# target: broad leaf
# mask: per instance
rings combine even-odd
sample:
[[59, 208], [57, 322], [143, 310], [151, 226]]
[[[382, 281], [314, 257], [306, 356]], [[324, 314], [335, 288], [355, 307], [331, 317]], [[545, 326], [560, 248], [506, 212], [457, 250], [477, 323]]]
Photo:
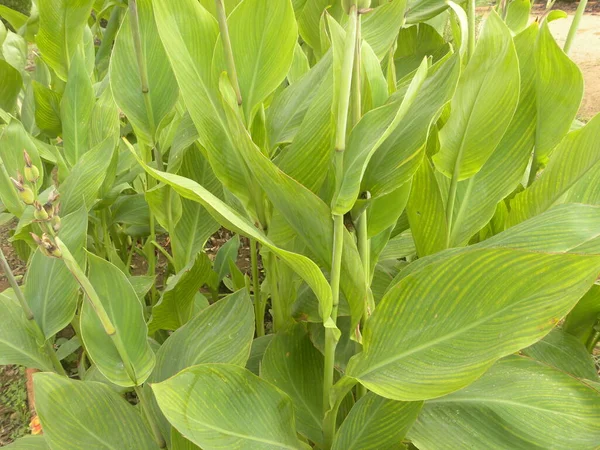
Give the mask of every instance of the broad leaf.
[[332, 450], [374, 450], [399, 448], [401, 441], [416, 419], [422, 406], [422, 402], [400, 402], [383, 398], [370, 392], [363, 397], [355, 404], [342, 424], [335, 437]]
[[[296, 436], [292, 403], [287, 396], [267, 382], [241, 367], [225, 364], [204, 364], [189, 368], [164, 382], [152, 385], [160, 408], [170, 422], [185, 436], [202, 448], [259, 449], [263, 450], [288, 449], [309, 449], [308, 445], [301, 443]], [[218, 409], [213, 405], [219, 405]]]
[[23, 82], [22, 77], [18, 70], [16, 69], [6, 61], [0, 59], [0, 108], [11, 113], [15, 108], [18, 95], [21, 90]]
[[488, 17], [475, 51], [459, 81], [456, 93], [452, 100], [452, 111], [449, 119], [440, 132], [441, 150], [433, 158], [438, 170], [448, 176], [460, 180], [466, 179], [476, 174], [491, 155], [503, 136], [511, 120], [518, 102], [520, 81], [518, 59], [510, 32], [497, 14], [493, 11]]
[[593, 331], [594, 326], [600, 313], [600, 285], [595, 284], [591, 288], [580, 300], [572, 311], [568, 315], [563, 326], [564, 331], [578, 338], [583, 344], [587, 343]]
[[440, 449], [440, 441], [449, 448], [539, 449], [595, 449], [600, 442], [600, 393], [570, 376], [545, 365], [525, 358], [512, 356], [498, 362], [480, 379], [467, 388], [442, 398], [426, 402], [415, 425], [409, 433], [409, 437], [420, 450]]
[[[274, 2], [267, 0], [246, 0], [234, 9], [227, 19], [233, 54], [241, 93], [243, 112], [249, 124], [259, 104], [284, 81], [292, 62], [295, 45], [298, 36], [297, 27], [291, 0], [281, 0]], [[217, 78], [221, 71], [225, 69], [223, 47], [219, 43], [216, 47], [213, 65]]]
[[505, 134], [491, 156], [476, 175], [458, 183], [455, 207], [453, 214], [452, 233], [449, 240], [450, 247], [463, 245], [492, 218], [498, 203], [513, 191], [520, 183], [530, 158], [535, 139], [536, 119], [536, 71], [534, 53], [538, 26], [536, 22], [514, 38], [515, 47], [518, 55], [521, 78], [521, 87], [518, 106]]
[[[148, 333], [143, 314], [143, 308], [133, 288], [124, 274], [112, 264], [92, 254], [88, 254], [89, 279], [116, 330], [114, 337], [108, 335], [88, 299], [84, 300], [80, 317], [81, 337], [90, 358], [98, 367], [102, 374], [112, 382], [121, 386], [134, 386], [143, 383], [151, 373], [155, 362], [155, 356], [151, 349], [147, 340]], [[129, 360], [127, 365], [124, 358]]]
[[212, 363], [224, 363], [244, 366], [248, 358], [254, 332], [254, 321], [252, 304], [245, 288], [221, 300], [202, 311], [184, 326], [180, 328], [168, 338], [158, 351], [156, 367], [151, 377], [151, 382], [160, 382], [165, 380], [186, 368], [199, 364]]
[[394, 54], [394, 62], [397, 78], [401, 79], [412, 72], [417, 69], [424, 57], [431, 57], [434, 62], [438, 60], [449, 51], [449, 46], [444, 40], [442, 36], [436, 32], [434, 28], [427, 24], [422, 23], [418, 25], [404, 28], [399, 32], [397, 47]]
[[[152, 0], [137, 0], [139, 31], [142, 55], [138, 55], [135, 47], [133, 30], [131, 22], [131, 9], [126, 13], [115, 42], [109, 70], [111, 87], [115, 100], [120, 109], [126, 114], [137, 132], [151, 144], [155, 143], [155, 133], [160, 122], [171, 110], [177, 101], [178, 93], [177, 83], [157, 31], [155, 21], [155, 14], [152, 7]], [[146, 72], [147, 86], [143, 86], [138, 61], [139, 57]], [[142, 91], [146, 88], [147, 92]]]
[[[372, 156], [361, 183], [361, 192], [369, 191], [374, 198], [392, 192], [410, 180], [420, 165], [430, 127], [437, 118], [442, 108], [453, 96], [460, 71], [460, 60], [457, 54], [444, 58], [428, 70], [428, 75], [411, 107], [395, 131], [379, 148]], [[389, 100], [397, 100], [405, 91], [399, 91]]]
[[[507, 243], [502, 247], [492, 247], [491, 242], [488, 247], [474, 247], [461, 251], [451, 251], [445, 256], [433, 255], [434, 261], [410, 273], [389, 289], [366, 325], [364, 334], [363, 351], [350, 361], [347, 374], [358, 379], [367, 387], [380, 395], [399, 400], [418, 400], [439, 397], [468, 385], [480, 376], [498, 359], [533, 343], [543, 337], [574, 305], [593, 283], [600, 269], [600, 259], [597, 255], [558, 253], [552, 248], [513, 248]], [[510, 236], [510, 230], [497, 236], [496, 244], [505, 236]], [[529, 236], [530, 246], [535, 246], [536, 238]], [[432, 324], [423, 330], [422, 323]]]
[[268, 347], [262, 360], [261, 377], [268, 381], [289, 395], [293, 402], [297, 428], [298, 432], [314, 442], [322, 444], [323, 440], [323, 396], [321, 390], [314, 387], [323, 385], [324, 356], [314, 347], [303, 325], [297, 323], [293, 328], [275, 335]]
[[39, 373], [34, 376], [36, 407], [43, 429], [45, 437], [52, 449], [95, 448], [133, 448], [158, 449], [147, 426], [138, 411], [124, 399], [103, 383], [77, 381], [51, 373]]
[[560, 329], [554, 329], [542, 340], [527, 348], [523, 349], [521, 353], [546, 364], [553, 366], [557, 369], [580, 378], [599, 381], [599, 377], [594, 360], [583, 344], [570, 334], [566, 333]]
[[536, 86], [537, 102], [537, 120], [535, 150], [535, 156], [540, 163], [545, 164], [551, 151], [562, 139], [569, 130], [571, 124], [577, 114], [583, 93], [583, 80], [581, 72], [577, 65], [571, 61], [554, 40], [548, 26], [548, 21], [543, 21], [535, 48], [535, 60], [538, 73]]
[[387, 55], [390, 48], [396, 39], [404, 21], [405, 12], [407, 5], [407, 0], [393, 0], [384, 3], [365, 16], [362, 21], [361, 30], [362, 37], [369, 45], [377, 56], [380, 61]]
[[507, 25], [511, 30], [515, 34], [522, 32], [527, 26], [529, 19], [531, 7], [531, 3], [527, 0], [514, 0], [508, 4], [508, 8], [506, 18], [505, 20]]
[[80, 46], [73, 57], [69, 72], [69, 76], [61, 102], [60, 114], [62, 124], [63, 154], [70, 166], [74, 166], [81, 156], [90, 149], [89, 144], [89, 135], [88, 130], [95, 102], [95, 97], [90, 78], [86, 70], [83, 52]]
[[210, 261], [207, 255], [202, 252], [198, 252], [194, 260], [189, 262], [181, 271], [169, 279], [159, 301], [152, 309], [152, 318], [149, 324], [149, 329], [150, 335], [159, 329], [170, 330], [175, 330], [188, 322], [192, 317], [194, 310], [194, 299], [200, 288], [205, 284], [214, 276], [212, 270]]
[[42, 342], [38, 342], [38, 338], [33, 327], [26, 318], [24, 313], [14, 294], [11, 290], [6, 290], [0, 293], [0, 364], [5, 365], [12, 364], [16, 364], [47, 371], [52, 371], [53, 367], [52, 363], [42, 347]]
[[61, 79], [66, 80], [70, 67], [71, 60], [76, 51], [78, 43], [83, 41], [84, 29], [91, 12], [93, 0], [49, 0], [40, 2], [38, 6], [39, 16], [39, 30], [36, 35], [35, 40], [44, 60], [56, 73]]
[[585, 177], [591, 172], [597, 170], [600, 159], [600, 141], [596, 138], [600, 132], [600, 116], [597, 116], [588, 123], [584, 127], [570, 133], [553, 152], [550, 162], [537, 180], [527, 189], [515, 197], [510, 203], [509, 225], [513, 225], [539, 214], [561, 201], [565, 193], [581, 179]]
[[[50, 450], [49, 444], [46, 439], [43, 435], [27, 435], [16, 440], [12, 443], [4, 447], [7, 450]], [[1, 12], [1, 6], [0, 9]]]

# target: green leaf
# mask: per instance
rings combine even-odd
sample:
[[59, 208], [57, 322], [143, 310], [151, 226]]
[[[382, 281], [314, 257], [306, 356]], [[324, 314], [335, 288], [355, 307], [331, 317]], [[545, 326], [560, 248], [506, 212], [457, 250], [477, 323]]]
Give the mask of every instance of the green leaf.
[[171, 427], [171, 450], [199, 450], [199, 448], [193, 443], [185, 438], [182, 434], [178, 432], [176, 428]]
[[250, 213], [255, 215], [255, 207], [260, 201], [254, 187], [254, 181], [235, 149], [236, 145], [229, 134], [222, 108], [218, 99], [217, 80], [211, 80], [211, 64], [213, 52], [218, 36], [218, 26], [214, 17], [195, 0], [184, 0], [176, 4], [165, 0], [154, 0], [155, 17], [159, 33], [172, 65], [183, 99], [199, 135], [199, 142], [206, 151], [207, 157], [216, 176], [242, 203]]
[[[304, 119], [309, 120], [307, 113], [309, 108], [314, 108], [321, 96], [332, 96], [333, 82], [331, 77], [332, 71], [332, 54], [329, 52], [299, 80], [274, 97], [273, 102], [266, 112], [267, 116], [267, 131], [271, 147], [284, 143], [295, 142], [295, 137]], [[329, 85], [325, 88], [321, 87], [324, 83]]]
[[361, 29], [362, 37], [370, 46], [379, 59], [382, 60], [388, 53], [390, 48], [396, 39], [401, 28], [404, 22], [404, 18], [407, 5], [407, 0], [394, 0], [384, 3], [365, 16], [362, 22]]
[[[545, 335], [575, 304], [594, 282], [600, 267], [600, 259], [597, 255], [558, 253], [547, 247], [537, 249], [511, 248], [507, 242], [503, 247], [473, 247], [460, 251], [452, 251], [415, 271], [389, 289], [366, 325], [363, 337], [363, 351], [350, 361], [347, 372], [377, 394], [399, 400], [420, 400], [442, 396], [468, 385], [479, 377], [498, 359], [534, 343]], [[511, 234], [510, 230], [496, 236], [496, 242]], [[536, 246], [536, 238], [529, 236], [530, 246]], [[424, 331], [422, 323], [430, 324]]]
[[568, 375], [545, 365], [525, 358], [513, 356], [499, 361], [480, 379], [468, 387], [445, 397], [426, 402], [417, 421], [409, 433], [409, 437], [420, 450], [439, 449], [442, 441], [447, 448], [541, 449], [551, 448], [563, 450], [596, 448], [600, 440], [600, 393]]
[[[193, 259], [197, 253], [203, 249], [207, 239], [221, 227], [202, 205], [181, 197], [182, 210], [181, 217], [171, 235], [171, 241], [175, 268], [178, 272]], [[197, 148], [192, 145], [181, 157], [180, 175], [187, 177], [194, 180], [218, 197], [222, 197], [222, 185], [215, 176], [207, 160]]]
[[[33, 255], [25, 279], [24, 294], [38, 324], [46, 339], [49, 339], [65, 327], [73, 320], [77, 307], [79, 295], [79, 286], [72, 276], [62, 260], [46, 256], [38, 248]], [[67, 247], [71, 250], [79, 264], [84, 266], [85, 256], [84, 250], [87, 243], [87, 235], [88, 215], [86, 209], [82, 208], [62, 217], [60, 235]]]
[[373, 450], [398, 448], [405, 435], [416, 419], [422, 406], [422, 402], [400, 402], [383, 398], [370, 392], [359, 400], [354, 406], [342, 424], [335, 437], [332, 450]]
[[40, 129], [51, 137], [55, 137], [61, 134], [62, 130], [62, 126], [60, 116], [60, 109], [61, 95], [57, 92], [35, 81], [32, 81], [35, 104], [35, 118], [36, 124]]
[[149, 324], [149, 333], [152, 334], [159, 329], [170, 330], [175, 330], [187, 323], [192, 317], [194, 309], [194, 302], [195, 296], [198, 291], [213, 275], [211, 262], [205, 253], [199, 252], [194, 259], [183, 269], [167, 281], [167, 285], [161, 296], [160, 300], [152, 309], [152, 318]]
[[[268, 0], [246, 0], [233, 10], [227, 19], [231, 43], [242, 99], [242, 106], [246, 120], [250, 123], [258, 106], [284, 81], [291, 65], [298, 33], [291, 0], [281, 0], [275, 3]], [[225, 66], [222, 45], [217, 44], [213, 64], [216, 79]]]
[[[311, 250], [311, 256], [315, 256], [316, 261], [330, 270], [333, 251], [333, 222], [330, 209], [318, 196], [279, 170], [254, 144], [232, 110], [228, 108], [227, 113], [233, 136], [238, 143], [238, 150], [276, 210], [283, 216], [291, 227]], [[344, 236], [344, 249], [342, 259], [342, 275], [341, 288], [351, 308], [354, 325], [358, 324], [362, 316], [367, 288], [362, 271], [362, 264], [353, 238], [345, 231]]]
[[223, 363], [244, 366], [248, 358], [254, 333], [254, 324], [253, 307], [246, 290], [242, 289], [232, 294], [203, 310], [195, 317], [185, 325], [173, 333], [158, 350], [156, 367], [151, 377], [151, 382], [161, 382], [185, 369], [198, 364], [213, 363]]
[[22, 77], [18, 70], [5, 61], [0, 59], [0, 108], [11, 113], [13, 111], [16, 105], [16, 101], [21, 90], [23, 83]]
[[554, 329], [542, 340], [529, 347], [522, 350], [521, 353], [543, 363], [550, 365], [557, 369], [580, 378], [599, 381], [599, 377], [594, 360], [583, 344], [573, 336], [559, 329]]
[[169, 186], [159, 185], [152, 189], [145, 192], [145, 199], [149, 207], [157, 221], [164, 229], [173, 233], [175, 227], [182, 215], [182, 207], [180, 198]]
[[5, 5], [0, 5], [0, 16], [4, 19], [16, 30], [18, 30], [28, 22], [28, 16]]
[[[331, 69], [319, 84], [315, 94], [311, 95], [312, 101], [308, 107], [292, 141], [274, 161], [285, 173], [312, 191], [317, 193], [326, 177], [334, 150], [334, 116], [332, 112], [334, 96], [333, 81], [333, 72]], [[294, 116], [298, 111], [289, 111], [288, 107], [296, 103], [293, 99], [289, 99], [290, 103], [284, 107], [283, 102], [274, 104], [273, 108], [278, 108], [273, 114], [290, 114], [289, 120], [295, 122]], [[313, 79], [312, 75], [303, 78], [297, 84], [303, 86], [304, 80]], [[270, 119], [281, 120], [282, 117], [269, 116], [268, 125]], [[284, 98], [288, 90], [280, 95]], [[298, 89], [298, 93], [304, 91]]]
[[[136, 54], [135, 41], [131, 23], [131, 8], [126, 13], [114, 45], [109, 71], [111, 87], [115, 101], [134, 126], [136, 132], [140, 134], [151, 144], [155, 142], [157, 128], [160, 122], [173, 109], [178, 97], [178, 87], [164, 48], [159, 37], [155, 22], [155, 15], [152, 5], [152, 0], [137, 0], [138, 18], [142, 55]], [[147, 86], [142, 86], [138, 57], [145, 68], [147, 82]], [[144, 93], [143, 88], [147, 88], [148, 92]]]
[[535, 157], [540, 163], [545, 164], [551, 151], [559, 144], [567, 132], [578, 111], [583, 93], [583, 78], [579, 67], [572, 61], [567, 56], [555, 41], [550, 32], [547, 21], [543, 21], [535, 48], [535, 60], [538, 73], [536, 86], [537, 104], [537, 120], [535, 150]]
[[80, 46], [73, 56], [69, 72], [69, 76], [61, 102], [60, 113], [62, 128], [63, 148], [64, 156], [70, 166], [74, 166], [81, 156], [90, 149], [89, 144], [89, 134], [88, 130], [95, 102], [95, 97], [91, 81], [86, 69], [82, 48]]
[[113, 98], [111, 89], [107, 86], [97, 100], [92, 110], [91, 121], [89, 128], [90, 134], [89, 142], [90, 147], [94, 147], [100, 143], [109, 136], [113, 136], [114, 146], [117, 146], [120, 135], [119, 110]]
[[262, 360], [261, 377], [268, 381], [288, 395], [292, 399], [298, 432], [317, 444], [323, 445], [323, 394], [321, 390], [314, 388], [322, 385], [323, 380], [324, 360], [323, 356], [313, 345], [303, 325], [297, 323], [293, 328], [276, 334], [269, 345]]
[[83, 41], [84, 29], [91, 12], [93, 0], [49, 0], [40, 2], [38, 6], [39, 16], [39, 30], [35, 36], [35, 40], [44, 60], [56, 73], [62, 80], [67, 80], [71, 60], [77, 48], [77, 44]]
[[[23, 173], [24, 165], [24, 159], [23, 150], [27, 151], [33, 163], [39, 170], [40, 176], [36, 184], [36, 188], [41, 188], [44, 180], [44, 167], [37, 148], [31, 137], [26, 131], [21, 123], [16, 118], [11, 118], [10, 122], [4, 128], [1, 132], [0, 139], [0, 157], [6, 169], [7, 174], [13, 178], [17, 178], [17, 172]], [[16, 192], [11, 182], [10, 190]], [[3, 193], [3, 199], [5, 194]]]
[[271, 341], [275, 335], [273, 334], [269, 334], [264, 336], [258, 337], [252, 341], [250, 355], [246, 364], [246, 368], [256, 375], [260, 375], [260, 369], [262, 365], [262, 359], [267, 348]]
[[[361, 192], [369, 191], [373, 198], [392, 192], [410, 180], [420, 165], [430, 127], [437, 118], [442, 108], [453, 96], [460, 71], [460, 61], [458, 55], [453, 55], [445, 58], [430, 68], [426, 79], [411, 107], [395, 131], [379, 148], [372, 156], [361, 184]], [[399, 90], [390, 100], [399, 99], [404, 92]], [[392, 109], [389, 114], [394, 114]]]
[[215, 219], [231, 230], [254, 239], [271, 250], [303, 278], [311, 287], [319, 299], [322, 317], [326, 319], [330, 317], [332, 304], [331, 291], [329, 285], [318, 266], [309, 259], [301, 255], [281, 249], [273, 243], [249, 221], [200, 185], [191, 180], [180, 176], [158, 171], [146, 165], [135, 155], [142, 167], [151, 175], [161, 181], [172, 186], [181, 196], [202, 204]]
[[582, 343], [586, 344], [593, 331], [593, 327], [600, 313], [600, 285], [595, 284], [591, 288], [580, 300], [572, 311], [568, 315], [563, 326], [564, 331], [578, 338]]
[[11, 444], [5, 446], [5, 450], [51, 450], [44, 436], [42, 435], [27, 435], [16, 440]]
[[529, 188], [517, 195], [510, 201], [510, 212], [508, 220], [509, 226], [516, 224], [541, 213], [557, 203], [562, 203], [564, 194], [578, 182], [592, 172], [597, 170], [600, 159], [600, 142], [597, 138], [600, 128], [600, 116], [596, 116], [582, 128], [570, 133], [566, 137], [553, 152], [550, 162], [540, 176]]
[[46, 353], [42, 351], [42, 347], [36, 337], [35, 330], [26, 318], [24, 313], [14, 294], [11, 290], [6, 290], [0, 293], [0, 364], [5, 365], [12, 364], [16, 364], [47, 371], [52, 371], [53, 367], [52, 363]]
[[427, 76], [427, 60], [424, 59], [411, 82], [401, 102], [393, 103], [367, 113], [353, 129], [348, 143], [348, 147], [343, 156], [343, 176], [339, 190], [333, 202], [332, 214], [344, 214], [352, 209], [360, 193], [360, 183], [372, 156], [395, 131], [406, 115], [415, 101], [422, 86]]
[[299, 43], [296, 43], [294, 50], [294, 54], [293, 58], [292, 63], [288, 72], [287, 77], [289, 84], [293, 84], [297, 81], [310, 70], [310, 65], [306, 54], [302, 48]]
[[535, 139], [536, 115], [536, 72], [534, 51], [538, 27], [536, 22], [514, 38], [515, 47], [518, 55], [521, 75], [521, 87], [518, 106], [505, 134], [493, 153], [478, 173], [469, 179], [458, 183], [455, 207], [453, 215], [452, 232], [449, 242], [450, 247], [465, 245], [472, 236], [489, 222], [495, 212], [497, 204], [512, 192], [520, 183], [530, 158]]
[[294, 7], [298, 25], [298, 31], [303, 41], [307, 43], [317, 55], [323, 55], [323, 50], [321, 47], [320, 22], [322, 16], [327, 7], [332, 3], [328, 0], [304, 0], [301, 5], [296, 6], [296, 2], [294, 0]]
[[429, 158], [426, 157], [413, 178], [412, 188], [406, 209], [407, 215], [413, 235], [417, 253], [421, 257], [436, 253], [447, 248], [447, 238], [448, 230], [445, 206], [441, 191], [435, 176], [434, 169], [431, 165]]
[[111, 161], [114, 148], [113, 139], [109, 136], [94, 148], [84, 154], [72, 169], [69, 175], [60, 186], [61, 200], [61, 212], [65, 213], [69, 213], [78, 209], [83, 205], [89, 210], [92, 206], [97, 197], [105, 179]]
[[[108, 335], [89, 301], [84, 301], [80, 315], [81, 337], [90, 358], [98, 367], [102, 374], [112, 382], [121, 386], [134, 386], [143, 383], [151, 373], [155, 362], [155, 356], [147, 341], [148, 330], [143, 315], [143, 307], [127, 278], [119, 269], [110, 263], [92, 254], [88, 254], [89, 279], [116, 330], [114, 337]], [[129, 368], [120, 353], [124, 352], [129, 361]], [[122, 349], [118, 349], [114, 342], [119, 342]]]
[[452, 100], [452, 110], [448, 121], [440, 132], [441, 149], [433, 158], [437, 169], [447, 176], [462, 180], [475, 175], [489, 158], [502, 138], [511, 120], [518, 102], [520, 77], [518, 59], [510, 32], [497, 14], [493, 11], [486, 21], [483, 31], [473, 55], [460, 78], [456, 93]]
[[[287, 396], [267, 382], [259, 378], [246, 369], [236, 366], [224, 364], [203, 364], [186, 369], [175, 376], [161, 383], [152, 385], [159, 405], [166, 417], [184, 436], [203, 448], [270, 449], [306, 449], [311, 448], [297, 440], [294, 422], [293, 404]], [[251, 415], [240, 415], [239, 411], [252, 411]], [[220, 405], [217, 410], [213, 405]]]
[[235, 235], [225, 243], [218, 251], [214, 261], [214, 270], [217, 274], [217, 283], [220, 283], [221, 280], [230, 273], [229, 266], [230, 261], [236, 262], [238, 258], [238, 254], [240, 243], [239, 235]]
[[[216, 13], [215, 2], [214, 0], [199, 0], [200, 4], [213, 15], [216, 17]], [[224, 0], [224, 4], [227, 14], [231, 13], [232, 10], [239, 4], [241, 0]]]
[[440, 0], [409, 0], [407, 9], [406, 22], [409, 24], [419, 23], [432, 18], [438, 15], [448, 7], [446, 1]]
[[159, 449], [146, 425], [134, 407], [103, 383], [75, 381], [52, 373], [38, 373], [33, 376], [37, 411], [44, 431], [44, 436], [52, 449], [95, 448], [132, 448]]
[[531, 7], [531, 3], [527, 0], [513, 0], [508, 5], [507, 15], [505, 20], [507, 25], [513, 33], [517, 34], [523, 31], [527, 26], [529, 19]]

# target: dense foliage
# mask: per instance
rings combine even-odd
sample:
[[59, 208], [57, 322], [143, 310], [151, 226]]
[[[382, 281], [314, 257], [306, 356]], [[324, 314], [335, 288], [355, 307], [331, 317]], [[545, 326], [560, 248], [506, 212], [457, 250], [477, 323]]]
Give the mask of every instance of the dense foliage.
[[[600, 445], [600, 382], [592, 357], [600, 332], [600, 117], [583, 124], [575, 120], [583, 92], [582, 74], [552, 37], [547, 22], [564, 17], [557, 10], [529, 22], [529, 0], [504, 1], [478, 24], [474, 1], [398, 0], [225, 0], [37, 0], [30, 17], [6, 8], [0, 13], [17, 32], [0, 27], [0, 193], [2, 222], [18, 221], [10, 242], [28, 266], [20, 284], [0, 251], [12, 288], [0, 293], [0, 364], [18, 364], [41, 370], [34, 377], [36, 404], [44, 434], [15, 441], [13, 448], [90, 449], [421, 449], [594, 449]], [[227, 240], [213, 256], [206, 241], [217, 232]], [[238, 264], [238, 252], [248, 255], [248, 265]], [[67, 327], [74, 337], [56, 339]]]

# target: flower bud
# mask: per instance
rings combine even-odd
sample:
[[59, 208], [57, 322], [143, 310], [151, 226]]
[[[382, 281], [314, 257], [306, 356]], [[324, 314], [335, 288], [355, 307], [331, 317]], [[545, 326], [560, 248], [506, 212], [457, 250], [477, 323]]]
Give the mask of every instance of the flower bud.
[[49, 216], [46, 210], [38, 201], [34, 201], [33, 205], [35, 209], [34, 214], [34, 218], [37, 220], [41, 221], [45, 221], [49, 219]]
[[39, 175], [40, 173], [38, 168], [34, 165], [30, 166], [32, 167], [28, 167], [26, 166], [24, 167], [24, 171], [25, 179], [31, 183], [35, 183], [39, 179]]
[[18, 177], [19, 179], [10, 178], [13, 184], [18, 192], [19, 197], [24, 203], [28, 205], [32, 205], [35, 199], [35, 196], [32, 190], [28, 186], [24, 185], [19, 174]]
[[51, 256], [45, 248], [43, 240], [39, 236], [34, 233], [30, 232], [31, 237], [44, 255], [49, 257]]
[[60, 230], [61, 225], [61, 221], [60, 216], [56, 215], [54, 215], [51, 220], [51, 224], [53, 228], [54, 231], [57, 232]]
[[38, 168], [33, 164], [31, 159], [29, 155], [24, 148], [23, 152], [25, 164], [24, 171], [25, 179], [31, 183], [35, 183], [38, 179], [40, 173]]
[[46, 251], [48, 255], [53, 257], [60, 258], [62, 257], [62, 253], [58, 248], [54, 242], [49, 238], [47, 234], [44, 233], [42, 237], [42, 248]]

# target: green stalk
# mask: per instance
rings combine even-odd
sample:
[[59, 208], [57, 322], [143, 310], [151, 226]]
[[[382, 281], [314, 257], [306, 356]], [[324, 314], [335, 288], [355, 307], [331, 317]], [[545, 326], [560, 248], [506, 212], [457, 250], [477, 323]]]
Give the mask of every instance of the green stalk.
[[44, 342], [44, 349], [52, 362], [55, 369], [60, 375], [67, 375], [62, 365], [58, 359], [52, 345], [45, 337], [39, 325], [35, 320], [33, 312], [30, 308], [20, 287], [18, 284], [1, 248], [0, 249], [0, 264], [14, 293], [18, 300], [28, 321], [38, 336], [39, 339]]
[[578, 29], [587, 4], [587, 0], [580, 0], [580, 2], [577, 9], [571, 25], [563, 48], [564, 52], [568, 55]]
[[329, 449], [332, 444], [335, 432], [335, 425], [340, 405], [346, 396], [357, 382], [357, 380], [344, 376], [334, 385], [334, 386], [331, 392], [329, 407], [325, 412], [324, 419], [324, 448]]
[[138, 398], [141, 409], [143, 414], [151, 428], [155, 440], [159, 447], [160, 448], [166, 448], [166, 443], [159, 426], [153, 415], [151, 414], [150, 409], [148, 403], [148, 399], [145, 392], [143, 388], [139, 386], [134, 386], [134, 389]]
[[258, 266], [258, 257], [257, 244], [254, 239], [250, 239], [250, 246], [252, 274], [253, 287], [254, 303], [256, 323], [256, 331], [257, 337], [265, 336], [264, 321], [265, 306], [261, 298], [259, 273]]
[[[347, 124], [351, 93], [357, 39], [360, 17], [357, 10], [356, 3], [350, 7], [348, 29], [346, 35], [344, 52], [341, 73], [336, 126], [335, 153], [336, 197], [341, 185], [343, 173], [343, 161], [346, 144]], [[332, 263], [330, 284], [332, 293], [332, 308], [331, 319], [336, 323], [339, 303], [339, 299], [344, 228], [344, 216], [335, 214], [333, 218], [334, 222]], [[325, 328], [325, 359], [323, 383], [323, 401], [324, 415], [330, 408], [330, 397], [333, 385], [335, 352], [337, 340], [331, 328]], [[335, 420], [324, 421], [324, 434], [331, 437], [335, 434]], [[330, 448], [331, 444], [326, 438], [325, 449]]]
[[600, 318], [599, 318], [594, 325], [592, 329], [592, 333], [589, 338], [586, 344], [586, 347], [589, 353], [592, 354], [597, 344], [600, 340]]
[[[368, 287], [370, 283], [370, 242], [368, 238], [368, 221], [367, 210], [365, 209], [358, 218], [357, 225], [357, 241], [359, 254], [362, 262], [366, 284]], [[368, 317], [369, 311], [368, 301], [366, 297], [363, 308], [363, 314], [361, 322], [361, 330], [364, 326], [364, 323]], [[360, 398], [366, 394], [367, 390], [361, 383], [357, 387], [357, 397]], [[357, 353], [362, 350], [362, 346], [357, 341], [356, 348]]]
[[239, 85], [237, 73], [228, 28], [226, 12], [223, 0], [215, 0], [215, 3], [221, 39], [224, 51], [226, 65], [229, 78], [236, 95], [237, 103], [241, 106], [243, 101]]
[[468, 0], [467, 3], [468, 34], [467, 57], [467, 63], [471, 58], [474, 52], [475, 48], [475, 35], [476, 25], [475, 27], [476, 19], [476, 0]]

